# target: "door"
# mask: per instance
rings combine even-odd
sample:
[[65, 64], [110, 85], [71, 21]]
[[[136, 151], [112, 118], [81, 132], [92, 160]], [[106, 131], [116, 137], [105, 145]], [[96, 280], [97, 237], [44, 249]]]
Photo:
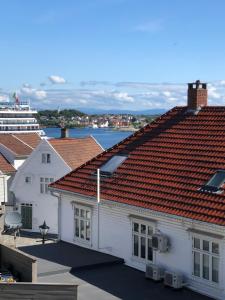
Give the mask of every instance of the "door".
[[32, 204], [21, 204], [21, 210], [22, 224], [22, 228], [25, 229], [32, 229]]

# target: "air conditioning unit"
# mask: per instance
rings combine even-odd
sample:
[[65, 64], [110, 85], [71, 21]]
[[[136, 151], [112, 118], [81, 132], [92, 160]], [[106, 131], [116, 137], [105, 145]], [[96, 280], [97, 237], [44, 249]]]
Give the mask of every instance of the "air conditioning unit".
[[169, 248], [169, 241], [167, 236], [163, 234], [159, 233], [155, 233], [157, 234], [153, 234], [152, 239], [152, 246], [153, 250], [159, 251], [162, 252], [167, 252]]
[[152, 264], [147, 264], [146, 266], [146, 270], [145, 277], [153, 280], [157, 281], [161, 280], [164, 276], [164, 270], [160, 267], [156, 265]]
[[174, 272], [165, 271], [164, 276], [164, 285], [172, 287], [175, 289], [179, 289], [183, 287], [183, 277], [180, 273]]

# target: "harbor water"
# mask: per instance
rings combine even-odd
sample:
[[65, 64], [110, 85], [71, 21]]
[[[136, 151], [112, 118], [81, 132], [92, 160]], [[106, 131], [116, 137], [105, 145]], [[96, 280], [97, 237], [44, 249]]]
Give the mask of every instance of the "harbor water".
[[[72, 128], [74, 129], [69, 129], [69, 137], [75, 137], [79, 138], [88, 136], [92, 135], [100, 144], [104, 149], [107, 149], [111, 147], [124, 139], [133, 133], [134, 132], [128, 131], [119, 131], [106, 128], [95, 128], [97, 129], [89, 128]], [[44, 130], [47, 136], [52, 137], [59, 138], [61, 134], [60, 128], [45, 128]]]

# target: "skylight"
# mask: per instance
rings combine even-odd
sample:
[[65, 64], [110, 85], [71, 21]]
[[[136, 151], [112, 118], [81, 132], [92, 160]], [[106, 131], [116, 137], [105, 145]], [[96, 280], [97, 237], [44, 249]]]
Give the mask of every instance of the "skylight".
[[203, 186], [201, 190], [211, 192], [218, 192], [223, 184], [224, 184], [225, 180], [225, 170], [218, 170], [213, 176], [206, 184], [207, 185]]
[[100, 168], [100, 173], [104, 175], [112, 175], [115, 171], [127, 158], [127, 156], [117, 155], [115, 155], [108, 161], [103, 165]]

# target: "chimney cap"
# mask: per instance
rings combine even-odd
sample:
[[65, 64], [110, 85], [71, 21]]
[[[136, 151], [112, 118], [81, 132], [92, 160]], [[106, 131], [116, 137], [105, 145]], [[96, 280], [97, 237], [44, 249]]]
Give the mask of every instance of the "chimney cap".
[[207, 83], [204, 83], [199, 80], [194, 81], [196, 82], [188, 83], [188, 88], [191, 89], [207, 89]]

